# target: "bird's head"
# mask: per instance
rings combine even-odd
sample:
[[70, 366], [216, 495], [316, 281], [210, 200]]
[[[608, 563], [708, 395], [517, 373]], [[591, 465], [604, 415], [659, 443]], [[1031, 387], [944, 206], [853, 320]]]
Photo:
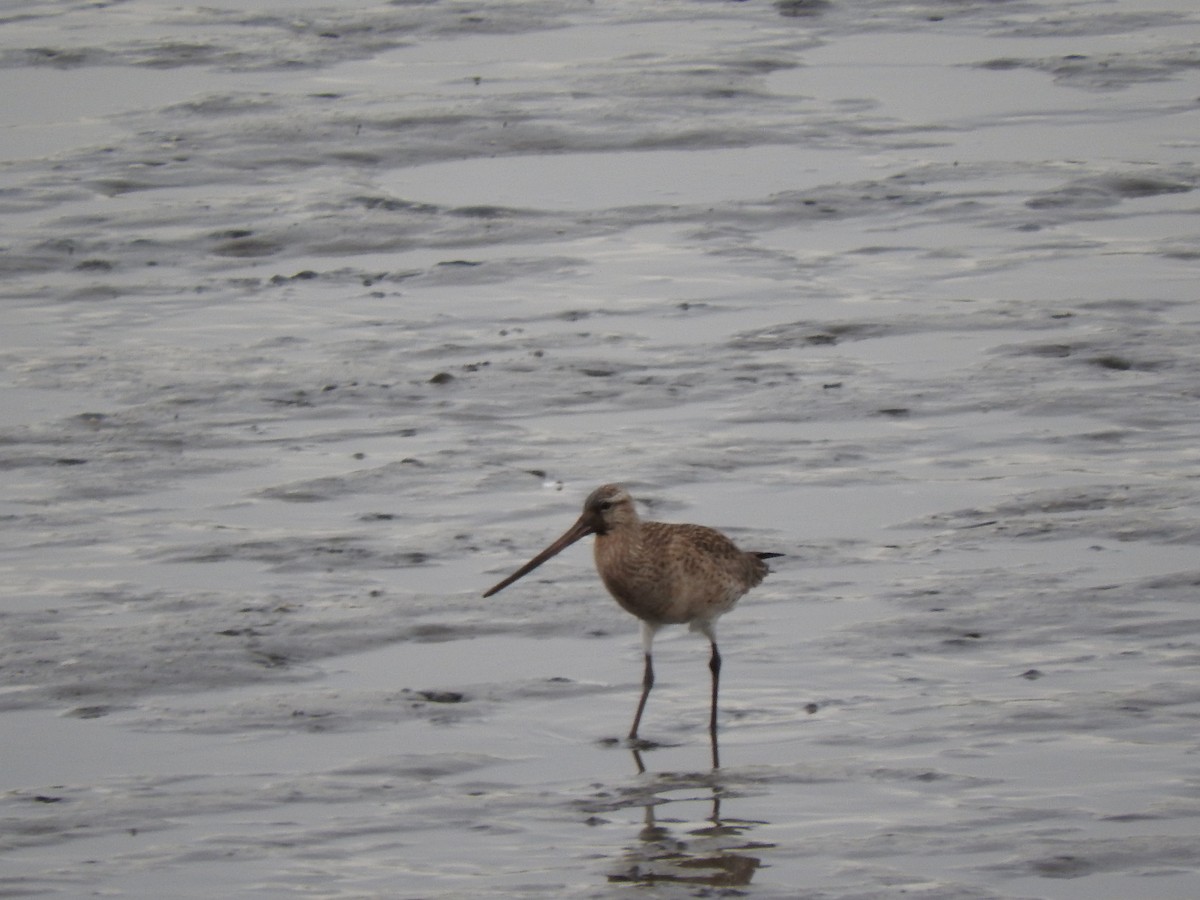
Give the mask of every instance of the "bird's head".
[[624, 488], [615, 484], [606, 484], [594, 490], [585, 501], [582, 514], [575, 527], [583, 525], [589, 529], [586, 533], [604, 535], [612, 531], [637, 522], [638, 516], [633, 498]]
[[583, 511], [573, 526], [556, 540], [510, 576], [488, 590], [484, 595], [486, 597], [498, 592], [577, 541], [591, 534], [605, 535], [617, 529], [638, 523], [638, 517], [632, 497], [620, 485], [606, 484], [594, 490], [585, 501]]

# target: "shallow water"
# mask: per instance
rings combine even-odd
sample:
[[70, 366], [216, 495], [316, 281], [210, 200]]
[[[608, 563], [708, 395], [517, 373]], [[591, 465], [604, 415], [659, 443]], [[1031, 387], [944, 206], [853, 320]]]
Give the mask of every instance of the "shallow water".
[[[2, 894], [22, 895], [420, 897], [660, 897], [1192, 898], [1200, 892], [1197, 481], [1200, 18], [1183, 5], [1132, 0], [1043, 3], [748, 2], [391, 4], [362, 8], [131, 0], [120, 4], [9, 3], [0, 20], [0, 204], [4, 217], [0, 319], [0, 673]], [[655, 518], [718, 525], [745, 545], [787, 555], [722, 624], [722, 769], [708, 770], [706, 648], [683, 631], [660, 638], [642, 764], [620, 744], [641, 680], [636, 624], [602, 594], [585, 549], [574, 549], [492, 600], [478, 595], [568, 526], [591, 486], [623, 480]]]

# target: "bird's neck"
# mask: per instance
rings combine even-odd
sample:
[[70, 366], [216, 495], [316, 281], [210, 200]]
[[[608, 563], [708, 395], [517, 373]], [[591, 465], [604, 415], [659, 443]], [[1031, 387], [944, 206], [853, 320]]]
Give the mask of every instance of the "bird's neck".
[[634, 520], [625, 521], [603, 533], [597, 533], [595, 541], [595, 550], [597, 558], [606, 557], [610, 558], [634, 556], [641, 553], [643, 540], [642, 529], [640, 520]]

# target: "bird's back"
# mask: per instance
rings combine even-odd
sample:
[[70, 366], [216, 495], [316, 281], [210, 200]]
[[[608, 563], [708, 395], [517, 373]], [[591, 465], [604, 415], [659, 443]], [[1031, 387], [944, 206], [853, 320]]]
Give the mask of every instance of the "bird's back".
[[633, 528], [597, 536], [595, 546], [596, 566], [608, 590], [627, 611], [652, 624], [682, 624], [697, 620], [711, 621], [726, 611], [747, 591], [761, 582], [770, 569], [758, 555], [740, 550], [732, 541], [716, 530], [700, 525], [651, 522], [640, 522]]

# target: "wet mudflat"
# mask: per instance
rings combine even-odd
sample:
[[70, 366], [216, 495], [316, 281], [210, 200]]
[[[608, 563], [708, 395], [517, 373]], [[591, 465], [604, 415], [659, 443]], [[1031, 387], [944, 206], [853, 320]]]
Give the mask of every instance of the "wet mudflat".
[[[660, 897], [1193, 898], [1200, 890], [1200, 614], [1200, 306], [1200, 55], [1200, 17], [1179, 2], [715, 2], [312, 5], [131, 2], [106, 5], [19, 2], [3, 10], [0, 286], [0, 736], [0, 894], [7, 896]], [[642, 673], [635, 623], [604, 594], [582, 544], [488, 601], [479, 594], [569, 525], [590, 488], [621, 480], [654, 518], [716, 525], [747, 547], [788, 554], [722, 624], [722, 770], [707, 769], [707, 647], [693, 636], [663, 632], [643, 734], [661, 744], [637, 761], [623, 745]]]

